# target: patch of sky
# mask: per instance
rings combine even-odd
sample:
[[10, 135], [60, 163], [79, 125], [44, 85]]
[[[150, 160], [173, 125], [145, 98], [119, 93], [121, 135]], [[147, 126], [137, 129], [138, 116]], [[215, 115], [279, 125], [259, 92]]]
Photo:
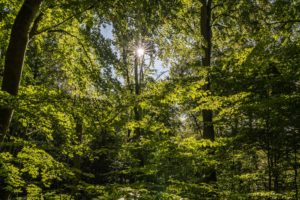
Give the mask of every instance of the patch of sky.
[[[150, 75], [156, 80], [161, 80], [167, 78], [169, 74], [169, 66], [165, 66], [161, 60], [157, 58], [156, 57], [153, 66], [153, 74]], [[114, 39], [113, 32], [113, 25], [109, 24], [103, 24], [101, 27], [100, 31], [104, 38], [107, 39], [112, 40]], [[117, 55], [118, 57], [119, 55], [118, 51], [116, 48], [112, 43], [111, 47]]]

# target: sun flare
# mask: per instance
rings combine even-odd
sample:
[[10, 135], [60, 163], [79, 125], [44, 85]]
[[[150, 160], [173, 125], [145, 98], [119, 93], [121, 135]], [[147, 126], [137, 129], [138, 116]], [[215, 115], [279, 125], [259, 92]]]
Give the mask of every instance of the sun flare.
[[139, 57], [143, 56], [145, 52], [144, 48], [140, 47], [138, 48], [137, 48], [136, 52], [138, 57]]

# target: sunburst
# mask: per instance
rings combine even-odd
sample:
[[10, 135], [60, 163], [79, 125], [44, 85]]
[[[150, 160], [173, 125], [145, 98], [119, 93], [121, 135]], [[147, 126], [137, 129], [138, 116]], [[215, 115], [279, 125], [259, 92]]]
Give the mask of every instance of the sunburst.
[[142, 57], [145, 53], [145, 49], [142, 47], [138, 47], [136, 50], [136, 54], [138, 57]]
[[146, 42], [144, 41], [145, 42], [140, 42], [130, 45], [131, 47], [130, 46], [131, 51], [133, 54], [133, 55], [138, 57], [141, 58], [145, 59], [144, 56], [150, 56], [148, 55], [152, 53], [151, 43]]

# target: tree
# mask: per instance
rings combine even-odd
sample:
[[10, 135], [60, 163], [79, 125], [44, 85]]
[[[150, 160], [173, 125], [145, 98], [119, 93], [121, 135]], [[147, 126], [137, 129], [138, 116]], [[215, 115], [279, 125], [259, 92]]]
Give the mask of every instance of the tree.
[[[11, 31], [10, 41], [8, 47], [5, 58], [5, 62], [3, 78], [1, 90], [7, 92], [12, 95], [16, 96], [18, 94], [19, 86], [21, 78], [25, 54], [27, 46], [29, 39], [29, 35], [32, 26], [41, 6], [42, 0], [25, 0], [20, 10], [17, 15]], [[0, 113], [0, 131], [1, 135], [0, 139], [2, 142], [9, 127], [11, 119], [13, 112], [13, 108], [1, 108]]]
[[[261, 0], [251, 1], [219, 0], [137, 1], [114, 1], [76, 0], [46, 1], [40, 7], [29, 28], [29, 40], [24, 61], [20, 86], [15, 96], [5, 91], [0, 91], [0, 107], [6, 109], [14, 108], [15, 112], [10, 124], [9, 133], [1, 144], [0, 161], [0, 188], [3, 198], [87, 199], [299, 199], [299, 106], [300, 54], [299, 13], [300, 3], [293, 1], [273, 1]], [[11, 29], [20, 8], [18, 1], [1, 0], [0, 5], [0, 70], [5, 67], [3, 52], [12, 40], [8, 33]], [[154, 72], [157, 65], [166, 66], [169, 71], [163, 78]], [[144, 56], [137, 57], [136, 48], [142, 46], [145, 50]]]

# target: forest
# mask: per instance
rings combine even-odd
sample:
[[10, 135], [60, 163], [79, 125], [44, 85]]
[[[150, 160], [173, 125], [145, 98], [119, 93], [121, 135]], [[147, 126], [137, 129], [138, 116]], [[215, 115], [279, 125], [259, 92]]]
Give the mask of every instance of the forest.
[[225, 200], [299, 200], [300, 174], [300, 0], [56, 0], [0, 0], [0, 199], [7, 200]]

